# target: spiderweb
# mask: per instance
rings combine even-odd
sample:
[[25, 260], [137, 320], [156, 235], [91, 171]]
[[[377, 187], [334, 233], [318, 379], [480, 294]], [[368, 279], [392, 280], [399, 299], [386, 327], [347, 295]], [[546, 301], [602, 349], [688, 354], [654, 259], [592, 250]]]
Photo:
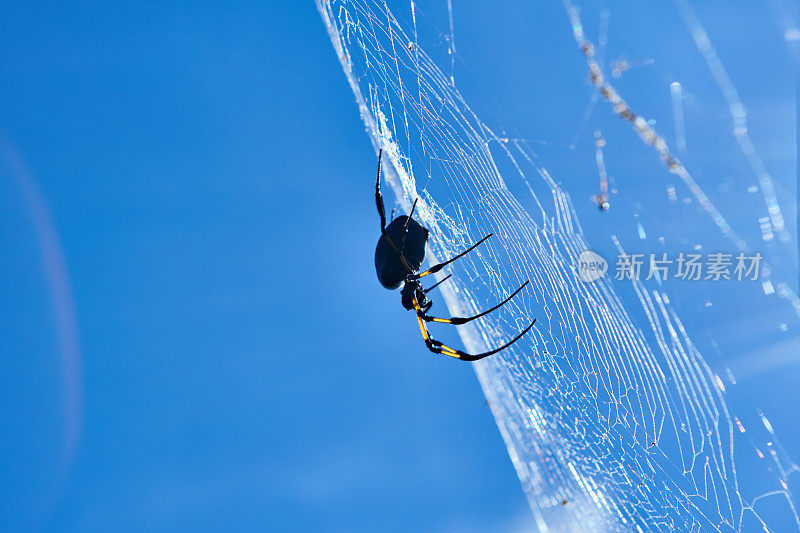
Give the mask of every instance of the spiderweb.
[[[532, 283], [502, 309], [458, 329], [466, 348], [475, 353], [500, 345], [536, 318], [536, 328], [509, 349], [474, 365], [541, 531], [685, 531], [800, 530], [795, 489], [797, 468], [787, 450], [796, 448], [796, 435], [781, 444], [774, 428], [798, 422], [793, 410], [780, 407], [770, 394], [765, 367], [780, 372], [796, 362], [798, 301], [793, 227], [795, 207], [779, 199], [794, 184], [771, 175], [748, 130], [745, 106], [693, 7], [684, 0], [676, 0], [670, 13], [627, 6], [555, 4], [525, 7], [554, 30], [540, 38], [523, 24], [499, 31], [530, 36], [531, 55], [552, 57], [552, 70], [539, 73], [553, 85], [529, 96], [547, 107], [579, 95], [573, 115], [548, 125], [554, 138], [569, 131], [565, 144], [506, 133], [511, 126], [490, 128], [468, 104], [456, 74], [463, 53], [457, 53], [454, 9], [451, 0], [419, 5], [413, 1], [316, 0], [374, 146], [383, 149], [386, 180], [405, 213], [418, 197], [417, 217], [431, 232], [429, 262], [447, 259], [490, 232], [495, 236], [452, 266], [453, 278], [440, 287], [450, 313], [463, 316], [484, 310], [528, 280]], [[615, 280], [612, 256], [629, 251], [676, 253], [687, 248], [764, 254], [762, 277], [750, 283], [678, 282], [661, 277]], [[576, 267], [583, 251], [591, 249], [609, 259], [609, 276], [585, 283]], [[613, 208], [603, 215], [588, 199], [599, 185]], [[794, 26], [784, 3], [774, 3], [787, 34]], [[690, 137], [703, 134], [719, 139], [694, 148]], [[681, 75], [689, 76], [695, 100], [685, 95]], [[591, 17], [598, 29], [593, 38], [583, 26]], [[615, 37], [621, 55], [608, 61]], [[646, 74], [625, 85], [635, 67]], [[681, 46], [665, 28], [681, 30]], [[608, 33], [610, 20], [626, 31]], [[627, 50], [655, 57], [627, 58]], [[646, 97], [663, 90], [664, 102]], [[734, 181], [755, 184], [739, 191]], [[479, 93], [480, 83], [464, 86]], [[682, 47], [684, 55], [664, 53]], [[772, 404], [770, 416], [759, 406]], [[711, 93], [714, 101], [697, 103]], [[659, 39], [669, 33], [668, 46]]]

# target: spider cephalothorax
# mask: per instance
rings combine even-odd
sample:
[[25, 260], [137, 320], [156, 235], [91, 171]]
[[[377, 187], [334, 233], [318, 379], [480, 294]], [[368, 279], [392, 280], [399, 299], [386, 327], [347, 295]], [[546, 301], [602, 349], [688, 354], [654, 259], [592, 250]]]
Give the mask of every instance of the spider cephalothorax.
[[438, 272], [445, 266], [462, 257], [493, 235], [488, 235], [466, 250], [447, 261], [435, 265], [426, 271], [418, 273], [425, 258], [425, 249], [429, 233], [427, 229], [412, 218], [417, 202], [413, 204], [410, 214], [400, 216], [386, 224], [385, 209], [380, 188], [381, 166], [381, 156], [379, 152], [379, 165], [375, 191], [377, 207], [381, 224], [381, 234], [375, 250], [375, 266], [379, 281], [385, 288], [394, 290], [402, 286], [401, 301], [404, 308], [415, 311], [421, 332], [427, 348], [433, 352], [468, 361], [478, 360], [503, 350], [515, 342], [534, 326], [535, 320], [512, 340], [498, 348], [481, 354], [472, 355], [445, 345], [431, 337], [425, 322], [438, 322], [458, 325], [472, 321], [497, 309], [507, 302], [527, 285], [528, 281], [499, 304], [486, 311], [471, 317], [436, 318], [426, 314], [434, 303], [427, 298], [426, 294], [451, 276], [449, 275], [427, 289], [423, 289], [420, 279], [428, 275]]
[[425, 292], [420, 281], [415, 280], [404, 283], [401, 293], [401, 300], [403, 307], [407, 310], [414, 310], [415, 306], [414, 302], [427, 313], [433, 303], [428, 300]]

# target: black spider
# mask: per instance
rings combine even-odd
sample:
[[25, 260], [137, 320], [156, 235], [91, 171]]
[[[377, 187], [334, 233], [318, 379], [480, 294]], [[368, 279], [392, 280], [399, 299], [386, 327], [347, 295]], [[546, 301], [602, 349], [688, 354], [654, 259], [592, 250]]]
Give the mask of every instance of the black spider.
[[511, 341], [493, 350], [476, 355], [472, 355], [445, 345], [431, 337], [425, 322], [435, 322], [459, 325], [472, 321], [497, 309], [506, 303], [527, 285], [527, 281], [503, 301], [490, 309], [472, 317], [435, 318], [426, 314], [434, 303], [428, 299], [426, 294], [452, 276], [449, 275], [427, 289], [423, 289], [420, 278], [437, 272], [447, 265], [469, 253], [493, 234], [488, 235], [466, 250], [447, 261], [440, 263], [421, 273], [418, 272], [425, 258], [425, 248], [429, 233], [427, 229], [412, 218], [417, 203], [415, 199], [410, 215], [399, 216], [386, 225], [385, 209], [380, 188], [382, 150], [379, 154], [379, 162], [375, 193], [377, 207], [380, 218], [382, 234], [378, 241], [375, 253], [375, 266], [379, 281], [387, 289], [394, 290], [402, 286], [401, 297], [403, 308], [416, 311], [421, 333], [427, 348], [432, 352], [468, 361], [475, 361], [496, 353], [508, 347], [518, 340], [534, 326], [535, 320]]

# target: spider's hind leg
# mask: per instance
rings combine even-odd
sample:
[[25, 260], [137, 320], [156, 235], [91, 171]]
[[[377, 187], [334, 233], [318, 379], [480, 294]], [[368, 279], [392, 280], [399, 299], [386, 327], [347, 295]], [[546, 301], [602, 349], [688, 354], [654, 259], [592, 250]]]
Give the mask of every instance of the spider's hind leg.
[[420, 327], [426, 346], [431, 352], [444, 355], [469, 362], [479, 360], [501, 351], [507, 348], [516, 342], [532, 328], [536, 321], [536, 319], [516, 336], [512, 340], [493, 350], [478, 354], [469, 354], [463, 351], [450, 347], [431, 337], [423, 320], [418, 317]]
[[431, 352], [444, 355], [466, 361], [477, 361], [501, 351], [507, 348], [516, 342], [532, 328], [536, 321], [536, 319], [514, 338], [510, 341], [499, 347], [493, 350], [479, 354], [469, 354], [460, 350], [450, 347], [431, 337], [423, 318], [424, 313], [415, 299], [414, 306], [417, 312], [417, 318], [421, 333], [426, 346]]

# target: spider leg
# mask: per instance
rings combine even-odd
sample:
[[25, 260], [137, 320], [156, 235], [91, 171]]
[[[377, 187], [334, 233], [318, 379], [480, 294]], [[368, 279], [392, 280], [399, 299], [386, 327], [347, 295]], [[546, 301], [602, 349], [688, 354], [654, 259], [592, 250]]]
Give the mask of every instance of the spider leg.
[[444, 262], [440, 263], [421, 273], [417, 274], [410, 274], [407, 276], [407, 280], [412, 281], [437, 272], [447, 265], [464, 256], [493, 235], [494, 234], [489, 234], [463, 252]]
[[536, 321], [536, 319], [509, 342], [493, 350], [479, 354], [469, 354], [460, 350], [450, 347], [431, 337], [424, 320], [420, 315], [422, 311], [415, 299], [413, 302], [417, 312], [417, 318], [421, 333], [426, 346], [431, 352], [444, 355], [466, 361], [476, 361], [494, 354], [507, 348], [516, 342], [532, 328]]
[[379, 153], [378, 169], [375, 190], [375, 194], [376, 204], [380, 219], [381, 227], [382, 232], [385, 234], [386, 223], [385, 210], [384, 204], [380, 188], [381, 172], [381, 166], [382, 148]]
[[403, 234], [401, 242], [400, 253], [402, 257], [404, 250], [407, 233], [407, 229], [410, 222], [413, 216], [417, 203], [418, 199], [415, 199], [412, 208], [404, 226], [403, 230]]
[[493, 307], [481, 313], [474, 316], [465, 318], [461, 317], [442, 318], [432, 317], [427, 315], [427, 308], [423, 312], [418, 314], [424, 321], [429, 322], [445, 323], [457, 325], [464, 324], [481, 317], [501, 307], [522, 290], [525, 286], [529, 284], [527, 280], [524, 284], [501, 302]]
[[452, 277], [451, 273], [444, 278], [427, 289], [423, 289], [425, 290], [423, 292], [427, 294], [428, 293], [434, 289], [442, 283]]
[[433, 353], [440, 354], [466, 361], [476, 361], [494, 354], [507, 348], [516, 342], [532, 328], [536, 321], [535, 320], [513, 339], [505, 344], [493, 350], [479, 354], [469, 354], [460, 350], [450, 347], [436, 340], [431, 337], [423, 320], [418, 315], [418, 320], [421, 332], [427, 348]]
[[403, 265], [407, 272], [411, 273], [412, 271], [401, 251], [389, 237], [386, 231], [386, 223], [385, 208], [380, 187], [381, 175], [381, 166], [382, 148], [379, 153], [378, 169], [375, 188], [375, 195], [376, 205], [380, 219], [382, 234], [392, 248], [398, 255]]

